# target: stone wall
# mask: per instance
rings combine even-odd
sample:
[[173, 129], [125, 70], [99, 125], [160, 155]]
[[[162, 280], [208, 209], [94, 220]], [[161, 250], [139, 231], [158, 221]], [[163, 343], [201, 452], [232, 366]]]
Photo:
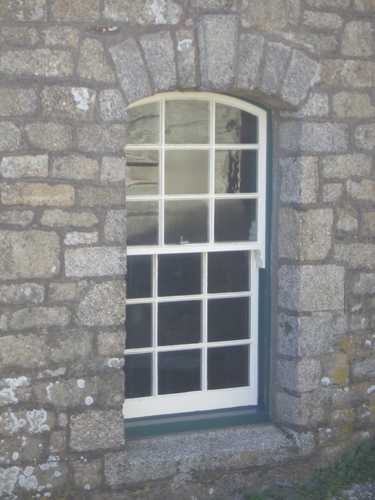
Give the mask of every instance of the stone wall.
[[[374, 435], [375, 401], [374, 371], [375, 277], [375, 190], [373, 156], [375, 141], [375, 41], [374, 37], [375, 1], [369, 0], [0, 0], [0, 193], [0, 490], [3, 497], [47, 495], [62, 485], [101, 499], [111, 498], [100, 493], [132, 482], [117, 463], [125, 452], [121, 409], [123, 386], [125, 227], [124, 155], [127, 104], [152, 94], [172, 90], [218, 91], [251, 98], [272, 108], [274, 116], [274, 209], [272, 233], [273, 290], [272, 418], [298, 440], [309, 438], [309, 453], [316, 463], [337, 459], [349, 448]], [[246, 453], [238, 465], [243, 469], [254, 463]]]

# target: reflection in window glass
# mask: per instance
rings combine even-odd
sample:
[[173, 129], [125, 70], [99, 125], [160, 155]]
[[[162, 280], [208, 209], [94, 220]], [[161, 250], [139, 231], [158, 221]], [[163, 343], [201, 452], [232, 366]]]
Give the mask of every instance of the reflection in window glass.
[[213, 252], [208, 254], [208, 293], [219, 293], [245, 291], [249, 289], [249, 273], [250, 271], [248, 262], [249, 252]]
[[158, 202], [143, 202], [127, 202], [127, 245], [156, 245], [158, 242], [158, 229], [159, 213]]
[[249, 337], [248, 326], [249, 328], [249, 299], [245, 297], [239, 297], [235, 298], [210, 299], [208, 302], [208, 342], [245, 339]]
[[159, 304], [158, 309], [158, 346], [197, 343], [201, 340], [200, 330], [201, 320], [201, 301], [182, 301], [180, 302], [165, 302]]
[[251, 150], [217, 150], [215, 156], [215, 193], [253, 193], [257, 191], [257, 151]]
[[126, 348], [129, 349], [145, 347], [150, 347], [152, 342], [152, 308], [151, 304], [131, 304], [126, 307]]
[[158, 296], [164, 296], [189, 295], [201, 293], [201, 255], [197, 253], [193, 254], [160, 255], [158, 259]]
[[238, 387], [249, 385], [249, 346], [234, 346], [211, 348], [208, 351], [208, 390]]
[[150, 150], [127, 150], [126, 155], [126, 192], [127, 196], [138, 195], [147, 195], [158, 194], [159, 190], [159, 152]]
[[209, 112], [210, 106], [209, 102], [200, 100], [169, 100], [165, 102], [165, 142], [168, 144], [205, 144], [209, 143]]
[[243, 241], [255, 241], [257, 237], [256, 218], [256, 205], [257, 201], [252, 199], [227, 199], [215, 201], [215, 242]]
[[250, 144], [258, 142], [258, 117], [237, 108], [219, 103], [217, 103], [216, 106], [215, 129], [215, 142], [218, 144]]
[[157, 101], [153, 103], [146, 104], [127, 109], [127, 114], [128, 122], [126, 132], [127, 144], [159, 144], [160, 140], [160, 105]]
[[146, 354], [129, 355], [125, 355], [124, 369], [125, 373], [125, 398], [135, 398], [151, 396], [152, 390], [151, 380], [152, 366], [152, 357], [151, 353], [144, 353]]
[[180, 150], [176, 151], [166, 151], [165, 156], [165, 194], [197, 194], [208, 193], [209, 187], [209, 152], [197, 150]]
[[126, 287], [127, 298], [136, 298], [151, 297], [152, 275], [152, 257], [147, 255], [143, 256], [128, 256], [127, 261]]
[[203, 243], [208, 241], [208, 202], [204, 201], [165, 201], [165, 244], [171, 244]]
[[197, 391], [201, 389], [200, 375], [201, 355], [200, 350], [196, 350], [176, 351], [159, 353], [158, 358], [158, 394], [164, 394], [181, 393], [186, 392]]

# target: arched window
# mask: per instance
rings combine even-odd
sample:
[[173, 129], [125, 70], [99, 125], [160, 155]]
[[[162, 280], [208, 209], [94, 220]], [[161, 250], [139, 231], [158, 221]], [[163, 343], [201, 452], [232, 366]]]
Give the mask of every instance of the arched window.
[[135, 418], [250, 406], [258, 403], [258, 269], [264, 261], [265, 243], [266, 120], [266, 111], [244, 101], [220, 95], [200, 93], [168, 93], [145, 99], [129, 106], [126, 150], [127, 166], [126, 185], [127, 193], [127, 243], [128, 247], [124, 417]]

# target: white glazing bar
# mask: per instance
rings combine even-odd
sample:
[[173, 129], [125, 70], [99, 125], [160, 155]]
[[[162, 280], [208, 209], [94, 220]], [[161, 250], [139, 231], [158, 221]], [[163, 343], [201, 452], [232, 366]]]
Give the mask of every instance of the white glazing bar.
[[202, 326], [202, 390], [207, 392], [207, 343], [208, 313], [207, 293], [208, 283], [208, 255], [205, 251], [202, 255], [202, 295], [203, 293], [202, 310], [203, 317]]

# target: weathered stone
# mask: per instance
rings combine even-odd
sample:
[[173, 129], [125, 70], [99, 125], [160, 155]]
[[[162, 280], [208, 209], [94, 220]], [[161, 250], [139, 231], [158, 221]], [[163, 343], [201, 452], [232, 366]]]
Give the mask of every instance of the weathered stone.
[[328, 95], [324, 93], [311, 93], [306, 103], [297, 111], [282, 111], [280, 115], [287, 117], [299, 118], [304, 117], [310, 117], [314, 116], [319, 117], [327, 116], [329, 112], [329, 100]]
[[151, 94], [151, 88], [146, 70], [139, 50], [134, 39], [129, 39], [113, 47], [109, 50], [115, 64], [119, 80], [127, 98], [130, 103], [147, 96]]
[[77, 48], [79, 40], [80, 32], [78, 29], [72, 27], [66, 26], [55, 26], [43, 30], [42, 35], [45, 45], [50, 46], [58, 45]]
[[22, 309], [15, 312], [10, 321], [10, 328], [21, 330], [31, 328], [37, 328], [39, 329], [57, 326], [67, 326], [71, 320], [71, 315], [68, 309], [64, 307], [35, 307], [33, 308]]
[[12, 27], [2, 27], [0, 34], [0, 40], [3, 46], [9, 45], [10, 46], [22, 46], [27, 45], [32, 46], [36, 44], [39, 39], [38, 34], [35, 28], [26, 27], [17, 27], [13, 25]]
[[357, 60], [342, 60], [338, 59], [334, 60], [326, 59], [323, 63], [323, 67], [322, 78], [325, 83], [337, 87], [373, 87], [375, 84], [375, 63], [369, 61]]
[[39, 48], [32, 50], [28, 50], [8, 51], [3, 53], [0, 60], [0, 71], [4, 72], [12, 76], [30, 76], [63, 77], [72, 76], [73, 72], [73, 63], [72, 56], [69, 51]]
[[73, 186], [61, 184], [54, 185], [35, 183], [26, 183], [20, 182], [18, 183], [4, 186], [1, 191], [1, 197], [2, 203], [6, 205], [21, 204], [33, 206], [70, 206], [74, 204], [75, 194]]
[[369, 329], [371, 324], [370, 322], [370, 318], [363, 315], [364, 314], [358, 313], [360, 314], [352, 314], [350, 320], [350, 326], [352, 331], [355, 332], [360, 332], [361, 330], [365, 330]]
[[374, 0], [354, 0], [354, 8], [359, 11], [368, 11], [375, 10], [375, 4]]
[[97, 179], [99, 171], [98, 161], [82, 155], [70, 155], [68, 156], [61, 156], [54, 159], [52, 166], [52, 177], [63, 179], [93, 180]]
[[321, 365], [318, 359], [311, 358], [305, 358], [299, 361], [279, 360], [277, 364], [277, 384], [289, 390], [299, 392], [307, 392], [316, 389], [319, 385], [321, 374]]
[[34, 410], [27, 411], [23, 410], [15, 412], [8, 410], [0, 414], [0, 434], [7, 436], [19, 434], [38, 434], [50, 431], [54, 426], [56, 420], [54, 414], [43, 409], [32, 409]]
[[27, 364], [28, 368], [33, 368], [42, 367], [50, 362], [50, 350], [41, 337], [34, 335], [9, 335], [0, 337], [0, 359], [2, 367], [13, 366], [25, 367], [25, 352], [27, 352]]
[[29, 303], [32, 304], [36, 304], [40, 303], [44, 301], [44, 286], [33, 283], [23, 283], [25, 284], [20, 284], [0, 285], [0, 304], [25, 304]]
[[266, 59], [262, 82], [260, 88], [263, 92], [270, 94], [275, 94], [280, 89], [291, 53], [290, 47], [280, 43], [271, 43], [268, 44], [268, 49], [266, 55]]
[[100, 175], [100, 179], [102, 183], [110, 183], [125, 181], [126, 163], [125, 158], [109, 157], [103, 157], [102, 162], [102, 166]]
[[337, 231], [347, 233], [356, 233], [358, 230], [358, 213], [354, 208], [347, 204], [346, 204], [339, 207], [337, 211], [338, 217], [336, 227]]
[[81, 297], [83, 293], [86, 289], [88, 285], [86, 281], [81, 281], [76, 282], [60, 283], [52, 283], [49, 287], [49, 298], [50, 302], [71, 301], [75, 301]]
[[34, 212], [27, 210], [23, 211], [15, 210], [8, 211], [0, 211], [0, 224], [18, 225], [24, 227], [25, 227], [31, 223], [34, 217]]
[[375, 236], [375, 211], [371, 211], [367, 212], [364, 212], [362, 216], [363, 220], [362, 225], [362, 233], [364, 237], [371, 237]]
[[335, 30], [339, 29], [343, 26], [344, 20], [337, 14], [333, 13], [319, 12], [305, 10], [303, 17], [304, 24], [310, 27], [323, 30]]
[[66, 407], [83, 406], [85, 403], [85, 397], [96, 396], [97, 393], [96, 380], [91, 378], [84, 379], [57, 380], [56, 382], [44, 383], [38, 383], [35, 388], [36, 399], [38, 403], [42, 405], [47, 404], [52, 404], [61, 407]]
[[[79, 323], [89, 326], [101, 326], [118, 325], [123, 324], [125, 317], [125, 283], [122, 281], [109, 282], [98, 284], [91, 287], [86, 295], [79, 305], [77, 313], [77, 318]], [[125, 274], [123, 269], [123, 274]]]
[[106, 60], [102, 44], [98, 40], [87, 38], [81, 46], [77, 69], [78, 76], [100, 82], [113, 83], [115, 79], [113, 72]]
[[25, 128], [27, 140], [31, 143], [31, 145], [41, 149], [56, 151], [67, 149], [72, 145], [72, 130], [70, 125], [60, 124], [53, 122], [46, 123], [42, 122], [37, 122], [33, 123], [27, 124]]
[[237, 20], [236, 16], [230, 15], [203, 15], [197, 23], [198, 37], [198, 44], [200, 55], [201, 88], [205, 90], [227, 90], [231, 88], [234, 83], [236, 64]]
[[371, 104], [371, 97], [367, 94], [356, 93], [346, 92], [342, 92], [335, 95], [333, 99], [333, 107], [335, 114], [341, 118], [349, 118], [353, 117], [358, 118], [369, 118], [374, 117], [375, 111], [374, 107]]
[[165, 91], [173, 89], [176, 85], [176, 70], [174, 58], [174, 49], [172, 39], [168, 31], [160, 31], [162, 32], [152, 33], [141, 36], [140, 41], [144, 51], [147, 64], [150, 71], [154, 86], [155, 92]]
[[85, 331], [74, 330], [71, 332], [63, 332], [65, 333], [58, 332], [54, 341], [50, 356], [53, 362], [58, 363], [66, 363], [75, 362], [80, 360], [84, 360], [86, 364], [93, 356], [93, 334]]
[[242, 14], [241, 19], [243, 27], [250, 27], [255, 26], [267, 31], [269, 30], [282, 29], [288, 24], [296, 25], [297, 24], [300, 12], [300, 0], [284, 0], [280, 1], [276, 0], [270, 0], [266, 2], [259, 0], [244, 0], [242, 7]]
[[74, 474], [74, 482], [77, 487], [85, 490], [89, 490], [97, 488], [101, 483], [101, 477], [102, 465], [100, 460], [96, 460], [88, 463], [82, 462], [83, 463], [78, 462], [73, 465]]
[[257, 35], [241, 34], [238, 75], [238, 86], [241, 88], [245, 88], [252, 89], [256, 87], [259, 77], [259, 70], [262, 57], [264, 42], [264, 38]]
[[104, 120], [124, 120], [126, 116], [126, 104], [123, 99], [120, 91], [115, 89], [108, 89], [100, 91], [100, 101], [101, 115]]
[[348, 383], [349, 373], [349, 369], [348, 356], [343, 353], [332, 353], [322, 357], [323, 373], [322, 371], [323, 380], [328, 378], [330, 384], [338, 384], [345, 385]]
[[364, 200], [375, 201], [375, 181], [368, 180], [364, 180], [359, 183], [349, 180], [347, 183], [347, 189], [350, 196], [355, 199], [360, 200]]
[[52, 19], [55, 21], [95, 21], [100, 19], [100, 0], [54, 0], [51, 7], [52, 13]]
[[59, 271], [60, 264], [59, 259], [60, 248], [59, 239], [56, 233], [32, 230], [22, 232], [0, 231], [0, 278], [5, 279], [36, 278], [46, 278], [55, 276]]
[[55, 227], [66, 227], [70, 226], [75, 227], [92, 227], [98, 223], [98, 219], [95, 214], [88, 212], [66, 212], [62, 210], [57, 209], [55, 210], [46, 210], [43, 214], [41, 219], [41, 223], [48, 226]]
[[12, 378], [0, 379], [0, 407], [5, 406], [17, 404], [19, 402], [29, 401], [32, 395], [32, 391], [30, 381], [30, 379], [24, 376], [21, 376], [16, 378]]
[[123, 149], [125, 146], [125, 125], [115, 124], [110, 126], [88, 125], [81, 127], [77, 130], [78, 140], [78, 145], [81, 150], [88, 152], [102, 152], [123, 153]]
[[[293, 32], [285, 32], [281, 31], [276, 33], [286, 40], [293, 43], [293, 45], [299, 45], [308, 50], [316, 54], [321, 56], [323, 54], [335, 51], [338, 45], [337, 37], [330, 35], [314, 34], [306, 32], [299, 33]], [[319, 74], [317, 74], [316, 82], [319, 80]], [[297, 72], [299, 70], [298, 65], [296, 68]], [[310, 66], [312, 62], [310, 59]], [[315, 79], [312, 83], [315, 83]], [[320, 65], [319, 68], [320, 71]]]
[[353, 288], [353, 293], [358, 294], [373, 294], [375, 291], [375, 274], [373, 273], [360, 273], [359, 277], [359, 281], [356, 281]]
[[287, 122], [281, 124], [280, 133], [281, 144], [283, 149], [297, 151], [328, 152], [340, 152], [347, 150], [348, 138], [347, 125], [332, 123], [309, 123]]
[[119, 21], [146, 26], [152, 25], [169, 24], [173, 25], [178, 23], [182, 14], [182, 9], [178, 4], [169, 0], [139, 0], [135, 2], [131, 0], [105, 0], [104, 17], [115, 21]]
[[93, 118], [96, 99], [96, 94], [94, 90], [84, 87], [74, 87], [50, 86], [44, 88], [41, 94], [42, 104], [42, 113], [44, 117], [61, 119], [78, 120], [88, 120]]
[[295, 105], [299, 104], [304, 100], [305, 100], [310, 89], [319, 79], [319, 73], [320, 67], [318, 63], [312, 59], [308, 57], [301, 51], [295, 50], [293, 53], [289, 68], [287, 72], [281, 92], [282, 97], [288, 102]]
[[12, 0], [12, 2], [5, 0], [1, 0], [0, 5], [0, 21], [47, 21], [47, 0], [29, 0], [25, 2], [21, 0]]
[[371, 244], [361, 243], [342, 243], [334, 246], [334, 251], [335, 259], [339, 262], [346, 262], [350, 267], [355, 268], [367, 268], [372, 269], [375, 265], [375, 245]]
[[37, 156], [28, 155], [26, 156], [21, 156], [3, 157], [0, 163], [0, 173], [6, 178], [37, 177], [44, 177], [48, 176], [48, 155], [35, 155]]
[[278, 273], [279, 277], [279, 306], [295, 311], [321, 311], [344, 310], [344, 268], [334, 265], [308, 265], [296, 266], [282, 265]]
[[341, 50], [343, 54], [349, 56], [368, 57], [373, 55], [375, 51], [375, 43], [374, 43], [372, 26], [369, 22], [359, 21], [352, 21], [347, 23], [343, 33], [341, 45]]
[[94, 450], [105, 449], [114, 447], [118, 447], [124, 444], [123, 418], [120, 411], [93, 411], [86, 413], [71, 416], [71, 437], [70, 444], [72, 449], [78, 451]]
[[88, 245], [99, 242], [98, 241], [98, 233], [96, 232], [85, 233], [79, 232], [70, 232], [72, 233], [67, 233], [64, 240], [64, 245]]
[[0, 116], [26, 115], [35, 113], [37, 109], [37, 97], [34, 89], [28, 89], [4, 88], [4, 87], [0, 89]]
[[104, 231], [105, 239], [109, 241], [121, 243], [126, 243], [126, 210], [113, 210], [108, 212], [105, 223]]
[[123, 329], [119, 331], [115, 332], [103, 332], [102, 328], [98, 335], [97, 341], [98, 353], [105, 356], [122, 356], [124, 351], [125, 343], [125, 333]]
[[65, 431], [55, 431], [51, 433], [49, 451], [52, 453], [64, 453], [66, 450], [66, 442], [67, 440]]
[[314, 7], [320, 8], [329, 7], [337, 8], [342, 7], [348, 7], [350, 3], [350, 0], [308, 0], [308, 4]]
[[22, 142], [20, 129], [12, 123], [8, 122], [0, 122], [0, 151], [14, 151], [19, 150]]
[[369, 377], [373, 378], [373, 376], [375, 368], [375, 358], [371, 358], [361, 361], [359, 361], [353, 364], [353, 374], [356, 379], [359, 379], [370, 376]]
[[[20, 440], [20, 436], [15, 437], [10, 437], [2, 439], [1, 454], [6, 464], [9, 459], [9, 463], [12, 461], [16, 462], [21, 461], [21, 463], [35, 461], [42, 458], [40, 457], [44, 452], [43, 448], [39, 447], [40, 441], [40, 437], [27, 436], [23, 436]], [[13, 459], [14, 454], [16, 449], [18, 456], [16, 460]]]
[[208, 10], [215, 9], [235, 11], [236, 9], [236, 4], [234, 1], [230, 0], [191, 0], [191, 3], [193, 7], [199, 8], [203, 10]]
[[196, 74], [195, 51], [195, 39], [193, 31], [187, 30], [180, 30], [176, 32], [177, 40], [178, 69], [179, 81], [182, 88], [193, 88], [196, 84]]
[[327, 184], [323, 185], [323, 200], [325, 203], [328, 202], [335, 202], [339, 200], [343, 193], [343, 188], [342, 184], [334, 183], [330, 184]]
[[286, 393], [278, 393], [276, 396], [276, 417], [282, 422], [287, 422], [290, 426], [290, 424], [310, 426], [319, 423], [323, 418], [323, 401], [317, 397], [313, 397], [309, 394], [302, 394], [299, 398]]
[[313, 157], [303, 157], [295, 158], [291, 157], [281, 160], [280, 162], [282, 170], [282, 178], [280, 198], [282, 202], [289, 203], [313, 203], [317, 201], [318, 185], [318, 168], [317, 159]]
[[323, 159], [323, 174], [325, 178], [345, 178], [353, 176], [361, 176], [370, 175], [372, 168], [371, 158], [362, 154], [351, 154], [349, 155], [345, 155], [325, 156]]
[[88, 186], [78, 190], [78, 197], [79, 205], [84, 206], [92, 207], [99, 206], [104, 206], [108, 207], [116, 205], [123, 205], [125, 202], [125, 189], [121, 188], [100, 187], [96, 188], [94, 187]]
[[66, 276], [71, 277], [99, 276], [114, 275], [125, 275], [126, 263], [126, 257], [125, 250], [121, 247], [95, 247], [93, 248], [71, 249], [65, 251], [65, 268]]
[[367, 125], [360, 125], [356, 127], [355, 132], [355, 140], [356, 146], [360, 148], [373, 150], [375, 145], [375, 124], [369, 124]]

